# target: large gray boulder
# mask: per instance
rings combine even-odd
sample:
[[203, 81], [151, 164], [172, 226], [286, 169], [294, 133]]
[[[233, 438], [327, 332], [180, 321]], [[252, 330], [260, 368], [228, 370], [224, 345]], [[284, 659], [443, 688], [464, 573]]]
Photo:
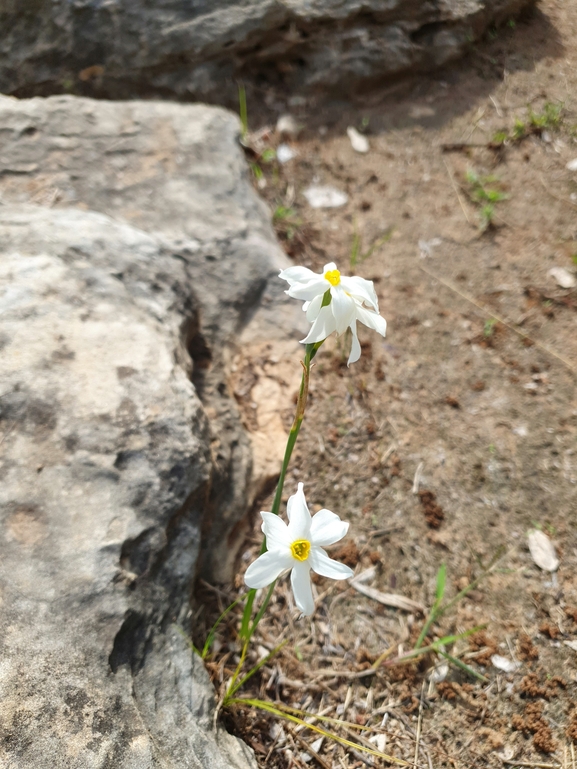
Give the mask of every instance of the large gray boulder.
[[200, 99], [231, 104], [236, 97], [238, 78], [258, 85], [260, 94], [268, 85], [306, 92], [331, 89], [353, 94], [363, 83], [416, 71], [427, 71], [461, 55], [491, 26], [509, 19], [536, 0], [268, 0], [199, 0], [189, 4], [176, 0], [153, 3], [142, 0], [5, 0], [0, 13], [0, 91], [24, 95], [42, 94], [66, 91], [116, 98], [157, 95], [187, 100]]
[[282, 336], [272, 317], [277, 314], [289, 336], [294, 326], [293, 307], [283, 302], [275, 276], [284, 259], [274, 240], [267, 212], [253, 192], [237, 142], [238, 122], [220, 109], [148, 103], [110, 104], [66, 97], [26, 102], [0, 98], [0, 129], [4, 138], [0, 165], [0, 763], [8, 769], [119, 769], [251, 767], [255, 765], [247, 747], [213, 724], [214, 698], [204, 667], [188, 646], [192, 590], [197, 573], [222, 581], [230, 578], [255, 484], [251, 443], [228, 387], [229, 365], [241, 334]]

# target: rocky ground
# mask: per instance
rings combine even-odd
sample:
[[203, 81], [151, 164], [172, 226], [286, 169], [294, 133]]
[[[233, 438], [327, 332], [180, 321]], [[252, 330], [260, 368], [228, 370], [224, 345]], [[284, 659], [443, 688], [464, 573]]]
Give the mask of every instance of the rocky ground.
[[[278, 113], [248, 102], [249, 152], [255, 183], [272, 209], [277, 232], [293, 261], [319, 271], [329, 261], [374, 281], [390, 331], [386, 339], [364, 332], [362, 360], [346, 369], [347, 339], [329, 341], [322, 350], [313, 372], [310, 403], [285, 490], [285, 500], [302, 480], [312, 508], [328, 507], [352, 522], [346, 545], [333, 553], [362, 573], [371, 568], [365, 587], [410, 598], [429, 610], [434, 601], [438, 569], [447, 564], [446, 601], [475, 580], [474, 588], [431, 626], [428, 639], [485, 627], [446, 648], [474, 671], [474, 675], [433, 654], [404, 667], [389, 663], [413, 647], [424, 622], [424, 613], [394, 609], [346, 584], [317, 580], [318, 609], [312, 621], [298, 619], [286, 581], [279, 588], [255, 648], [255, 659], [284, 637], [288, 645], [255, 678], [250, 693], [367, 726], [371, 744], [396, 757], [428, 767], [575, 766], [577, 675], [577, 400], [575, 382], [577, 367], [577, 6], [555, 0], [544, 0], [536, 12], [495, 32], [463, 62], [439, 73], [360, 95], [355, 102], [323, 103], [293, 97], [285, 105], [302, 129], [282, 138], [274, 130]], [[232, 727], [243, 734], [264, 766], [360, 767], [384, 762], [327, 740], [308, 749], [319, 735], [251, 712], [230, 715]], [[236, 391], [250, 428], [251, 388], [261, 369], [274, 375], [275, 349], [239, 361]], [[555, 547], [560, 566], [553, 572], [538, 568], [528, 548], [528, 530], [543, 531]], [[331, 186], [348, 195], [346, 205], [313, 209], [302, 192], [313, 184]], [[236, 646], [224, 632], [211, 666], [218, 687], [228, 675]], [[354, 152], [346, 130], [351, 126], [367, 137], [369, 153]], [[283, 140], [297, 155], [282, 165], [273, 156]], [[243, 562], [248, 563], [261, 545], [257, 526]], [[255, 511], [270, 509], [271, 497], [261, 498]], [[290, 425], [292, 404], [286, 404], [285, 424]], [[386, 664], [369, 668], [386, 651]]]

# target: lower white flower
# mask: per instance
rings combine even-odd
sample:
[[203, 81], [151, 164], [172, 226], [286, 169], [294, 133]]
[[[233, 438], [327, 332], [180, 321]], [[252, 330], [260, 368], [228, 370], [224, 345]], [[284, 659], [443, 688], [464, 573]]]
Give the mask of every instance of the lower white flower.
[[251, 588], [261, 588], [270, 584], [284, 572], [291, 569], [291, 584], [297, 606], [306, 617], [314, 612], [314, 604], [310, 576], [310, 569], [320, 575], [339, 580], [353, 577], [353, 572], [349, 567], [330, 558], [323, 548], [337, 542], [345, 536], [350, 524], [341, 520], [338, 515], [326, 509], [321, 510], [311, 517], [303, 491], [303, 484], [299, 482], [297, 493], [289, 498], [287, 506], [288, 525], [275, 514], [268, 512], [261, 512], [263, 522], [261, 528], [266, 537], [267, 551], [261, 555], [250, 565], [245, 574], [245, 582]]
[[352, 334], [352, 344], [348, 365], [358, 360], [361, 352], [356, 326], [358, 321], [375, 330], [384, 337], [386, 333], [386, 320], [379, 315], [378, 299], [372, 282], [356, 276], [350, 277], [342, 276], [334, 263], [329, 263], [324, 266], [322, 274], [316, 274], [307, 268], [296, 266], [281, 271], [279, 277], [289, 282], [288, 296], [304, 300], [303, 309], [312, 325], [308, 335], [301, 342], [305, 344], [321, 342], [334, 332], [340, 335], [350, 327]]

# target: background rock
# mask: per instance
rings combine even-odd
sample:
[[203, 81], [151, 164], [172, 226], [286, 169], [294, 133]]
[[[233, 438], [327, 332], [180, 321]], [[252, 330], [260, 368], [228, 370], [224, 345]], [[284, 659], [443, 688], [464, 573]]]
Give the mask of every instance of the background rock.
[[267, 211], [253, 193], [237, 143], [237, 120], [218, 109], [149, 103], [112, 104], [60, 97], [24, 102], [1, 98], [0, 257], [0, 516], [1, 664], [0, 683], [0, 757], [8, 768], [245, 767], [253, 764], [245, 746], [212, 725], [214, 702], [206, 672], [176, 628], [190, 629], [190, 594], [197, 571], [212, 579], [228, 579], [242, 538], [242, 526], [254, 487], [251, 443], [227, 384], [229, 359], [236, 354], [235, 342], [245, 328], [271, 335], [270, 315], [275, 314], [289, 336], [300, 317], [282, 299], [282, 287], [270, 280], [285, 263], [272, 235]]
[[95, 0], [7, 0], [0, 15], [0, 91], [26, 96], [67, 91], [116, 98], [157, 95], [187, 100], [204, 99], [219, 103], [236, 104], [238, 78], [257, 84], [259, 94], [269, 86], [302, 91], [334, 89], [340, 93], [354, 93], [361, 84], [414, 71], [427, 71], [463, 54], [491, 25], [502, 23], [532, 4], [534, 0], [304, 0], [215, 0], [188, 5], [172, 0], [152, 5], [141, 0], [115, 0], [105, 3]]

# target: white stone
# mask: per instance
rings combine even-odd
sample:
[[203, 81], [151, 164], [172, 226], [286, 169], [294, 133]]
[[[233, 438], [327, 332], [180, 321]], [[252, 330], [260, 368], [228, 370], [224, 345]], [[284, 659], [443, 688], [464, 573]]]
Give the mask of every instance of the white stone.
[[297, 152], [288, 144], [282, 143], [277, 147], [276, 154], [277, 160], [282, 164], [284, 164], [295, 158], [297, 156]]
[[312, 208], [334, 208], [344, 206], [348, 201], [348, 195], [344, 192], [332, 186], [313, 185], [307, 188], [303, 193], [309, 204]]
[[548, 271], [548, 275], [555, 279], [558, 285], [563, 288], [574, 288], [577, 284], [577, 280], [574, 274], [571, 273], [563, 267], [553, 267]]
[[281, 136], [286, 136], [293, 139], [297, 137], [301, 129], [301, 127], [292, 115], [288, 114], [279, 117], [276, 126], [276, 132]]

